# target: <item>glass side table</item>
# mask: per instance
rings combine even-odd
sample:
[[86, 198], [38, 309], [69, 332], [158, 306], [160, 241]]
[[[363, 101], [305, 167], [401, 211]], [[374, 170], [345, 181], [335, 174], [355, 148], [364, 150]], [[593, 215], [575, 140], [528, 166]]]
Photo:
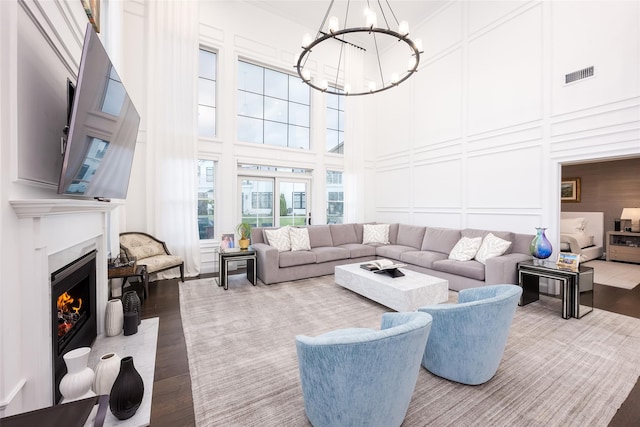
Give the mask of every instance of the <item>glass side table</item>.
[[539, 299], [539, 277], [560, 281], [562, 285], [561, 289], [562, 297], [562, 318], [567, 319], [571, 317], [580, 318], [593, 310], [593, 297], [594, 290], [593, 281], [594, 273], [593, 268], [580, 265], [577, 270], [572, 270], [558, 267], [554, 262], [534, 260], [529, 260], [518, 263], [518, 273], [519, 283], [523, 290], [519, 305], [523, 306]]
[[228, 288], [228, 263], [231, 262], [246, 260], [247, 267], [246, 268], [246, 274], [249, 281], [255, 286], [257, 282], [257, 262], [256, 251], [250, 247], [246, 250], [240, 249], [219, 249], [219, 276], [217, 279], [218, 286], [222, 286], [226, 291]]

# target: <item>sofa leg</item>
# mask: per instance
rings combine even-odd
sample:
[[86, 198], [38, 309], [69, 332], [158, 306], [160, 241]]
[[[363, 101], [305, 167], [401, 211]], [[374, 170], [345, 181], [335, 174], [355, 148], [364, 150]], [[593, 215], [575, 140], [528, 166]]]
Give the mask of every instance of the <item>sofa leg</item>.
[[184, 282], [184, 263], [182, 263], [179, 268], [180, 268], [180, 273], [181, 281]]

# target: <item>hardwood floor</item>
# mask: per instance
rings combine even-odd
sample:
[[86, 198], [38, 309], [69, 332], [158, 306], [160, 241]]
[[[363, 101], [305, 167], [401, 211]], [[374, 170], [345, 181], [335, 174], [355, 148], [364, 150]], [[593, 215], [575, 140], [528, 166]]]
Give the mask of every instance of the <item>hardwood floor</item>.
[[[195, 426], [195, 420], [188, 363], [180, 313], [178, 279], [173, 279], [149, 283], [150, 297], [143, 303], [143, 318], [160, 317], [151, 417], [151, 427], [182, 427]], [[631, 291], [607, 286], [595, 285], [595, 307], [633, 317], [640, 318], [640, 285]], [[640, 379], [612, 420], [608, 427], [626, 427], [632, 425], [640, 425]], [[212, 277], [212, 275], [203, 275], [202, 277]]]

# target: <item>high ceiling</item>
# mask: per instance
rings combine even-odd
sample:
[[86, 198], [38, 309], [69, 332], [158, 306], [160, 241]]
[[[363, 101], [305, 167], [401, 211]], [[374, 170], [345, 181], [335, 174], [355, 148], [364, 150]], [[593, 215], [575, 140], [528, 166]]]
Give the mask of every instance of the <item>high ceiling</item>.
[[[382, 5], [387, 12], [390, 5], [398, 21], [407, 20], [409, 24], [414, 26], [423, 21], [446, 2], [441, 0], [369, 0], [350, 0], [348, 26], [364, 26], [364, 10], [369, 2], [373, 10], [380, 10], [378, 3]], [[315, 30], [319, 28], [330, 4], [331, 0], [245, 0], [246, 3], [262, 8], [266, 11], [273, 13], [299, 23]], [[343, 26], [344, 15], [346, 10], [347, 0], [335, 0], [332, 9], [331, 15], [336, 15], [341, 20], [340, 25]], [[397, 28], [393, 16], [387, 16], [390, 26]], [[378, 15], [378, 22], [381, 27], [384, 20]]]

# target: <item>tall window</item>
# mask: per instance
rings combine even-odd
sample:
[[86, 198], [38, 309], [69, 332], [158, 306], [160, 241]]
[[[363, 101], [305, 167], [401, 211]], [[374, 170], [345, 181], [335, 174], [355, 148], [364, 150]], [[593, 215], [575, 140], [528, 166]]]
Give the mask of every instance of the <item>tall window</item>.
[[344, 200], [344, 191], [342, 179], [342, 172], [336, 171], [328, 171], [326, 173], [327, 202], [327, 223], [332, 224], [343, 224]]
[[214, 160], [203, 159], [199, 159], [197, 164], [198, 174], [198, 223], [199, 237], [201, 240], [206, 239], [213, 239], [215, 236], [214, 222], [215, 216], [215, 168]]
[[309, 149], [310, 143], [310, 88], [297, 77], [242, 61], [238, 61], [238, 93], [237, 134], [240, 141], [285, 147]]
[[332, 94], [326, 94], [326, 121], [327, 125], [326, 134], [326, 151], [330, 153], [336, 153], [343, 154], [344, 144], [344, 134], [345, 120], [344, 113], [345, 97], [343, 96]]
[[198, 135], [202, 137], [207, 137], [212, 138], [216, 136], [216, 80], [217, 54], [200, 48], [199, 55], [198, 104]]

